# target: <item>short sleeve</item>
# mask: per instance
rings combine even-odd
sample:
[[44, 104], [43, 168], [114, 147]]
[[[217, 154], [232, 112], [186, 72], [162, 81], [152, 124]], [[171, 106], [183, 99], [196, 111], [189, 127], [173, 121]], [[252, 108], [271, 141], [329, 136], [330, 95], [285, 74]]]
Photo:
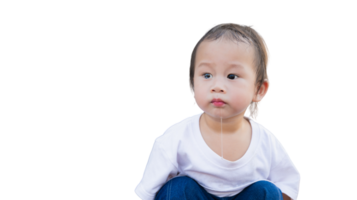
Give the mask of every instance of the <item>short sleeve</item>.
[[270, 173], [268, 179], [272, 182], [284, 193], [294, 200], [297, 200], [300, 191], [302, 178], [300, 171], [296, 165], [288, 151], [284, 146], [282, 142], [277, 138], [275, 134], [274, 138], [272, 139], [271, 164]]
[[161, 147], [160, 143], [156, 140], [152, 150], [141, 181], [138, 185], [135, 190], [136, 194], [143, 200], [153, 200], [156, 194], [164, 184], [165, 184], [169, 177], [177, 175], [178, 170], [174, 164], [170, 161], [166, 155], [167, 153]]

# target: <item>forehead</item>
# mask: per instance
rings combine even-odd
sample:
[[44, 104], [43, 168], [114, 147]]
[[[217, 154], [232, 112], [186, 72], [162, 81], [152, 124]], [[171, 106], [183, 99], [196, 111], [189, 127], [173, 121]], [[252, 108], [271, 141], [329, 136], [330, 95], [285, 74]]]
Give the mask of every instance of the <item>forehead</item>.
[[230, 65], [239, 65], [247, 67], [254, 67], [254, 62], [255, 54], [254, 47], [247, 42], [239, 42], [221, 38], [217, 40], [206, 40], [202, 41], [198, 48], [197, 47], [195, 62], [195, 67], [205, 66], [207, 63], [211, 63], [213, 65], [227, 66]]

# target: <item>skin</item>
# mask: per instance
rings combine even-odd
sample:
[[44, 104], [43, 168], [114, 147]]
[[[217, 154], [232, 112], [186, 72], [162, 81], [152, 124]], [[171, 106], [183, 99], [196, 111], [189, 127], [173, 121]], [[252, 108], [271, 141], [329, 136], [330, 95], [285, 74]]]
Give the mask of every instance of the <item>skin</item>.
[[283, 200], [291, 200], [291, 198], [284, 193], [283, 194]]
[[[233, 135], [242, 136], [249, 135], [250, 123], [244, 118], [244, 114], [251, 102], [259, 102], [265, 95], [270, 85], [266, 79], [257, 93], [258, 86], [254, 84], [256, 79], [254, 61], [255, 52], [253, 47], [246, 43], [240, 42], [238, 43], [222, 38], [214, 41], [203, 41], [199, 46], [196, 53], [194, 80], [194, 96], [197, 104], [204, 112], [201, 118], [203, 124], [210, 132], [209, 134], [221, 134], [221, 118], [222, 116], [223, 132], [224, 136]], [[226, 104], [222, 107], [216, 107], [211, 102], [213, 98], [221, 98]]]

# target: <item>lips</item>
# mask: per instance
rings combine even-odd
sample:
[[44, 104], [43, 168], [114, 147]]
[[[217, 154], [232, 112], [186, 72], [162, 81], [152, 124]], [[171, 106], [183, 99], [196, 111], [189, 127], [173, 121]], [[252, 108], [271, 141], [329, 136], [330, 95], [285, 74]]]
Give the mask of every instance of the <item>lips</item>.
[[211, 102], [212, 103], [217, 102], [226, 103], [224, 101], [218, 98], [214, 98]]

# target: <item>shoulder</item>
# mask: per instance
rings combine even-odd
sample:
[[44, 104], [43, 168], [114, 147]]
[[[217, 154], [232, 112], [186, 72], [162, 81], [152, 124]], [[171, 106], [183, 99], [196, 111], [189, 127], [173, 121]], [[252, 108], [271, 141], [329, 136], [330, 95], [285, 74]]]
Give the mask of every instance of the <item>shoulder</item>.
[[259, 127], [259, 131], [263, 134], [269, 137], [271, 137], [271, 135], [273, 135], [271, 131], [269, 130], [264, 126], [255, 120], [251, 118], [249, 118], [250, 122], [253, 124], [255, 124], [255, 126]]
[[261, 149], [271, 157], [279, 157], [277, 158], [285, 157], [286, 153], [286, 151], [281, 143], [278, 139], [275, 134], [274, 134], [268, 129], [261, 124], [256, 121], [252, 119], [250, 119], [251, 124], [252, 122], [252, 126], [254, 125], [259, 133], [260, 137], [260, 141], [259, 145]]
[[254, 121], [259, 127], [261, 135], [262, 141], [261, 143], [262, 149], [268, 153], [270, 162], [272, 165], [276, 165], [284, 160], [286, 161], [290, 159], [288, 153], [282, 144], [278, 139], [276, 135], [272, 133], [272, 132], [262, 125]]
[[189, 117], [176, 123], [171, 126], [160, 136], [156, 139], [156, 143], [166, 144], [180, 141], [184, 139], [194, 131], [198, 123], [198, 120], [201, 114], [201, 113]]

